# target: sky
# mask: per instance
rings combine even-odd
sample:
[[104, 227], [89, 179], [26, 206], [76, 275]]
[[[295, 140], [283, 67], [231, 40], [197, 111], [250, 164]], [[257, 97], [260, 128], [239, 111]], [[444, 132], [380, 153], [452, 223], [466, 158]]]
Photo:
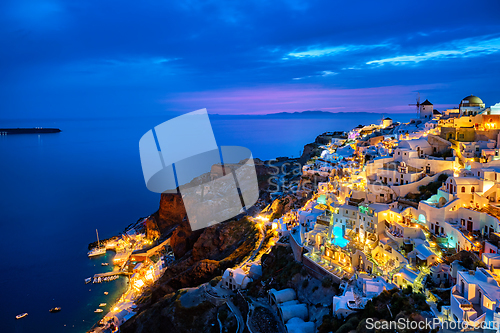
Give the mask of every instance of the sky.
[[3, 0], [0, 5], [0, 119], [104, 117], [179, 114], [203, 108], [218, 114], [259, 114], [316, 110], [336, 112], [376, 112], [389, 113], [412, 112], [418, 92], [422, 101], [428, 98], [438, 110], [457, 106], [462, 98], [471, 94], [477, 95], [489, 106], [500, 101], [500, 1], [315, 1], [287, 0], [206, 1], [26, 0]]

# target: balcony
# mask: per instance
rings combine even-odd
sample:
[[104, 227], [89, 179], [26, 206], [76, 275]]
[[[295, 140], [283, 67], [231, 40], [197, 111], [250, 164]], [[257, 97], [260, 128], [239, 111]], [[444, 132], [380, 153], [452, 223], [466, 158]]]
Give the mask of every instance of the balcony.
[[330, 215], [323, 213], [323, 214], [317, 217], [317, 223], [327, 226], [331, 225], [330, 224], [331, 219], [331, 215]]

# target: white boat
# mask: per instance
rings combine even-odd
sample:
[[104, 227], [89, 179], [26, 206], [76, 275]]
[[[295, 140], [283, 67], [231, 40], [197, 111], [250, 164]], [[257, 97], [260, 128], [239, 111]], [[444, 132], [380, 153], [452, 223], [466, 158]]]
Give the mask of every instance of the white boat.
[[92, 278], [90, 277], [88, 278], [86, 278], [85, 281], [86, 284], [90, 283], [92, 280]]
[[108, 292], [106, 291], [105, 290], [104, 295], [108, 295]]
[[102, 266], [107, 266], [110, 264], [108, 263], [101, 263]]
[[100, 302], [99, 307], [103, 307], [107, 305], [107, 303], [101, 303]]
[[25, 317], [29, 314], [27, 313], [24, 313], [16, 315], [16, 319], [20, 319]]
[[99, 313], [103, 312], [103, 309], [97, 309], [93, 312], [98, 313]]
[[101, 255], [106, 253], [106, 248], [105, 246], [101, 246], [98, 235], [98, 232], [96, 228], [97, 242], [97, 247], [88, 252], [88, 256], [91, 257]]

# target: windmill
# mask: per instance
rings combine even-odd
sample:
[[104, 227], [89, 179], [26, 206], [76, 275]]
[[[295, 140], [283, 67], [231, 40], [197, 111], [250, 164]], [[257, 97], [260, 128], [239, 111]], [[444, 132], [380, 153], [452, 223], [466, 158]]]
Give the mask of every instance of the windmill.
[[409, 106], [416, 106], [416, 112], [418, 117], [420, 117], [420, 104], [421, 106], [420, 100], [420, 96], [419, 92], [417, 92], [416, 103], [417, 104], [409, 104]]

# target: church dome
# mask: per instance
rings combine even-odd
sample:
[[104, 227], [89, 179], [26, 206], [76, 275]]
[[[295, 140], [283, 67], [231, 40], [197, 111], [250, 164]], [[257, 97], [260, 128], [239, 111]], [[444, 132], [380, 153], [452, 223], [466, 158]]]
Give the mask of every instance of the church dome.
[[461, 101], [461, 105], [464, 106], [479, 106], [483, 105], [484, 108], [484, 103], [479, 97], [472, 95], [466, 97]]

